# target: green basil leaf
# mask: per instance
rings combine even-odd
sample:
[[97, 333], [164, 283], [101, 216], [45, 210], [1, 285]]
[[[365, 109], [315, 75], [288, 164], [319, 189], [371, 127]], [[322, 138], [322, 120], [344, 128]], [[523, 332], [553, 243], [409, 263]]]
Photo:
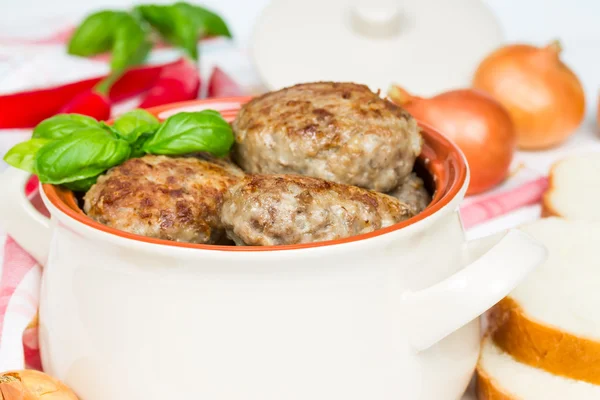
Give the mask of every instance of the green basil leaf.
[[131, 158], [136, 158], [141, 157], [146, 154], [146, 152], [143, 148], [146, 141], [147, 141], [153, 136], [154, 132], [150, 132], [152, 133], [142, 133], [137, 139], [131, 146]]
[[170, 6], [166, 5], [154, 5], [139, 5], [134, 8], [134, 11], [144, 20], [160, 33], [159, 34], [169, 40], [174, 30], [173, 18], [167, 15], [169, 12]]
[[198, 44], [199, 30], [190, 14], [186, 13], [185, 9], [171, 5], [140, 5], [135, 9], [143, 19], [156, 29], [163, 38], [170, 43], [181, 48], [194, 60], [198, 60]]
[[234, 142], [234, 138], [231, 126], [225, 121], [219, 113], [213, 110], [206, 110], [199, 112], [182, 112], [169, 117], [152, 137], [143, 144], [142, 150], [149, 154], [180, 155], [201, 152], [207, 152], [217, 156], [223, 156], [227, 154]]
[[41, 148], [37, 155], [34, 166], [34, 170], [42, 183], [60, 184], [77, 181], [96, 176], [108, 169], [123, 162], [128, 159], [131, 149], [127, 142], [112, 135], [104, 129], [91, 127], [79, 130], [71, 135], [52, 142]]
[[77, 181], [65, 183], [62, 185], [64, 186], [68, 189], [77, 192], [87, 192], [96, 182], [99, 175], [93, 177], [82, 179]]
[[111, 125], [106, 124], [106, 122], [102, 121], [99, 122], [101, 128], [105, 130], [116, 137], [121, 137], [118, 131]]
[[80, 24], [70, 39], [68, 46], [68, 53], [73, 55], [84, 56], [90, 56], [106, 52], [112, 49], [115, 30], [121, 19], [127, 13], [119, 11], [106, 10], [91, 14]]
[[118, 133], [120, 137], [124, 139], [129, 143], [134, 143], [143, 133], [154, 133], [158, 128], [160, 124], [159, 120], [152, 114], [142, 109], [136, 109], [119, 116], [114, 122], [113, 127]]
[[37, 154], [41, 148], [52, 141], [51, 139], [35, 138], [15, 145], [9, 150], [4, 157], [4, 161], [8, 164], [16, 168], [32, 173], [34, 173], [34, 163]]
[[129, 14], [125, 14], [121, 18], [114, 31], [114, 39], [112, 47], [111, 68], [114, 71], [122, 71], [129, 67], [142, 63], [147, 56], [152, 46], [148, 39], [148, 35], [141, 22]]
[[35, 127], [32, 134], [32, 138], [56, 139], [71, 135], [74, 132], [82, 128], [99, 126], [99, 122], [91, 117], [79, 114], [58, 114], [43, 121]]
[[191, 17], [201, 36], [224, 36], [230, 38], [232, 37], [231, 33], [227, 25], [221, 17], [215, 13], [205, 8], [184, 2], [179, 2], [175, 4], [175, 6]]
[[176, 20], [175, 33], [176, 39], [175, 43], [185, 51], [191, 59], [197, 61], [198, 59], [198, 42], [199, 36], [198, 31], [195, 27], [191, 18], [179, 10], [179, 16]]

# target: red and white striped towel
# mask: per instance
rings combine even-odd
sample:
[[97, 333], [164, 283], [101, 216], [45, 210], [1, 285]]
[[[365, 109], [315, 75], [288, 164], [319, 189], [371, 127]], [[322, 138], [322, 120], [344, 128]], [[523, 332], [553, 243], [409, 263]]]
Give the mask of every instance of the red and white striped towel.
[[[24, 367], [42, 369], [38, 348], [37, 331], [37, 313], [42, 269], [33, 258], [27, 253], [9, 236], [2, 234], [0, 238], [1, 249], [0, 254], [0, 371]], [[37, 188], [29, 188], [28, 198], [35, 204], [41, 204]]]

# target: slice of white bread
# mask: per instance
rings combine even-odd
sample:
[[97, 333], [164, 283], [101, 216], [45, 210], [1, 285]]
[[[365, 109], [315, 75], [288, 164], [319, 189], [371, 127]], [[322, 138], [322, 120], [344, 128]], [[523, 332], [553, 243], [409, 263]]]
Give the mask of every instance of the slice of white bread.
[[549, 179], [549, 187], [542, 199], [542, 216], [558, 216], [570, 219], [580, 219], [600, 221], [600, 208], [597, 203], [600, 196], [600, 153], [592, 153], [573, 156], [568, 157], [555, 163], [550, 170]]
[[479, 400], [600, 400], [600, 386], [555, 375], [519, 362], [496, 346], [489, 337], [483, 340], [481, 353], [477, 368], [477, 392]]
[[491, 310], [488, 317], [493, 340], [500, 348], [521, 362], [554, 374], [600, 385], [600, 224], [587, 221], [573, 221], [552, 217], [525, 225], [522, 229], [544, 244], [550, 250], [546, 262], [529, 275], [514, 291]]

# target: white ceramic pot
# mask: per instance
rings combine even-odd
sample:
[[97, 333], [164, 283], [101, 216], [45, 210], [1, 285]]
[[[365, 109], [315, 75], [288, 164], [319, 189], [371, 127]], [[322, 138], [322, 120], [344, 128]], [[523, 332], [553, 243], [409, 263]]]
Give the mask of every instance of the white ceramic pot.
[[[108, 228], [87, 218], [78, 208], [71, 193], [50, 185], [42, 185], [43, 199], [52, 216], [50, 223], [36, 213], [24, 199], [22, 187], [28, 176], [12, 169], [2, 177], [5, 190], [0, 215], [3, 226], [28, 250], [45, 263], [40, 314], [40, 335], [43, 365], [47, 372], [67, 382], [83, 400], [153, 400], [176, 399], [238, 400], [399, 400], [439, 400], [460, 398], [469, 381], [478, 356], [480, 335], [477, 317], [514, 288], [546, 255], [545, 249], [519, 230], [475, 243], [466, 243], [457, 210], [469, 182], [465, 161], [456, 147], [431, 129], [424, 127], [425, 147], [421, 162], [435, 178], [436, 198], [424, 213], [406, 222], [368, 234], [333, 242], [281, 247], [233, 247], [192, 245], [145, 238]], [[197, 102], [153, 110], [162, 117], [181, 109], [220, 108], [231, 119], [239, 106], [238, 98], [213, 102]]]

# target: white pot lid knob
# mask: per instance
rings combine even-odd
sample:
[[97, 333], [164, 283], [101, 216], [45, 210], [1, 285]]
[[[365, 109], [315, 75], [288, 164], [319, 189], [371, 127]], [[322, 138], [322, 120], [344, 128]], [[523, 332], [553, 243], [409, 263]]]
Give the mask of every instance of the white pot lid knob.
[[267, 88], [275, 90], [298, 83], [320, 81], [349, 81], [366, 84], [373, 90], [387, 90], [390, 84], [397, 83], [416, 94], [427, 96], [458, 87], [470, 86], [472, 76], [480, 61], [503, 43], [503, 35], [499, 23], [481, 0], [271, 0], [255, 23], [251, 52], [257, 70]]
[[351, 2], [350, 13], [351, 23], [352, 27], [356, 33], [369, 37], [391, 37], [398, 33], [400, 26], [400, 7], [396, 0], [354, 0]]

